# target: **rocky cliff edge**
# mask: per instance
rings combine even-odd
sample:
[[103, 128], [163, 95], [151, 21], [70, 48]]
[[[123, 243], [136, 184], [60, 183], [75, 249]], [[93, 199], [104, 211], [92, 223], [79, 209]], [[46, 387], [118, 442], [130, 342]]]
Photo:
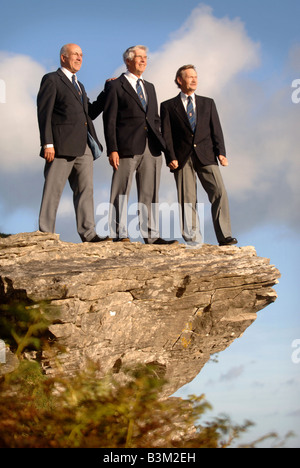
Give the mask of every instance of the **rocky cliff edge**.
[[[111, 372], [122, 375], [122, 369], [137, 363], [152, 363], [168, 381], [165, 391], [169, 396], [194, 378], [213, 354], [222, 352], [253, 323], [257, 316], [257, 312], [276, 300], [277, 294], [272, 288], [278, 281], [281, 273], [265, 258], [258, 257], [254, 247], [222, 247], [204, 244], [200, 249], [187, 249], [184, 245], [164, 246], [153, 246], [140, 243], [119, 243], [107, 242], [99, 244], [62, 242], [56, 234], [36, 232], [23, 233], [0, 239], [0, 301], [5, 303], [17, 299], [34, 303], [42, 301], [59, 310], [49, 330], [52, 338], [64, 346], [65, 350], [59, 356], [59, 365], [66, 374], [84, 368], [89, 359], [99, 364], [102, 373]], [[49, 355], [43, 355], [42, 361], [47, 374], [57, 372], [57, 360]]]

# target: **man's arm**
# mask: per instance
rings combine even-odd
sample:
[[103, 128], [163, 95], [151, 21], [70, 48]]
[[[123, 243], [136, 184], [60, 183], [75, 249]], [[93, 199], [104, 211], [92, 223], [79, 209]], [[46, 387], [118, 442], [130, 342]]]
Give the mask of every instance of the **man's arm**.
[[166, 104], [162, 102], [160, 112], [161, 118], [162, 135], [165, 141], [166, 145], [165, 156], [167, 165], [172, 170], [178, 169], [178, 161], [176, 157], [173, 144], [172, 131], [170, 121], [169, 112]]
[[149, 94], [149, 97], [151, 101], [151, 105], [153, 106], [154, 112], [154, 124], [156, 131], [160, 133], [161, 131], [161, 119], [158, 112], [158, 105], [156, 91], [154, 86], [151, 82], [151, 84], [147, 83], [146, 91], [149, 92], [151, 91], [151, 94]]
[[109, 82], [116, 79], [117, 78], [111, 78], [106, 80], [105, 86], [103, 91], [99, 94], [96, 100], [92, 104], [88, 99], [88, 113], [91, 119], [93, 120], [97, 118], [104, 110], [106, 95], [107, 86]]
[[228, 166], [228, 160], [226, 156], [226, 152], [224, 140], [223, 133], [219, 117], [216, 106], [214, 101], [212, 99], [211, 110], [211, 126], [212, 138], [214, 146], [215, 153], [217, 156], [222, 166]]
[[88, 99], [88, 113], [91, 119], [93, 120], [95, 119], [103, 112], [105, 103], [105, 93], [103, 90], [98, 96], [96, 100], [92, 104]]
[[45, 75], [42, 80], [40, 88], [37, 99], [38, 125], [39, 124], [40, 137], [41, 145], [44, 151], [44, 158], [49, 162], [53, 161], [55, 154], [54, 143], [53, 139], [52, 126], [52, 116], [55, 102], [56, 94], [56, 88], [55, 84], [51, 78], [47, 75]]
[[119, 165], [119, 159], [117, 139], [117, 125], [118, 103], [118, 99], [116, 86], [113, 86], [111, 82], [107, 84], [106, 98], [103, 115], [104, 131], [107, 149], [107, 153], [109, 157], [110, 164], [117, 170]]

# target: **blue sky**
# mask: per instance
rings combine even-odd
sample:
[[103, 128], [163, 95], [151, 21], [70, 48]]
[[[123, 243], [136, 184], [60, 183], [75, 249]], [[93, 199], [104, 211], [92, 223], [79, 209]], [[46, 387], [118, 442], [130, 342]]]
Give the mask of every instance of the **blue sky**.
[[[145, 77], [154, 83], [160, 100], [174, 96], [178, 91], [173, 83], [175, 71], [184, 63], [195, 63], [199, 76], [198, 93], [215, 98], [222, 122], [230, 165], [222, 171], [230, 198], [233, 233], [239, 240], [239, 245], [254, 245], [259, 255], [270, 259], [281, 272], [282, 276], [276, 288], [279, 297], [275, 303], [259, 313], [256, 322], [227, 350], [219, 355], [217, 364], [208, 364], [194, 381], [182, 389], [180, 394], [205, 393], [214, 408], [214, 413], [227, 412], [237, 423], [249, 419], [257, 423], [247, 438], [252, 439], [274, 429], [282, 435], [292, 428], [298, 435], [288, 443], [292, 446], [300, 446], [299, 364], [292, 362], [292, 342], [300, 337], [298, 278], [299, 273], [299, 121], [300, 105], [292, 102], [292, 81], [300, 78], [300, 36], [299, 29], [300, 3], [296, 0], [250, 0], [210, 0], [201, 3], [196, 0], [132, 1], [54, 1], [49, 2], [12, 0], [2, 2], [0, 38], [0, 82], [3, 101], [0, 94], [0, 232], [36, 231], [42, 186], [43, 162], [38, 156], [39, 148], [35, 102], [41, 77], [59, 66], [59, 50], [64, 43], [75, 42], [83, 48], [84, 60], [79, 76], [93, 100], [102, 89], [105, 80], [123, 71], [122, 54], [127, 47], [138, 43], [148, 45], [150, 58]], [[67, 187], [61, 202], [56, 229], [63, 240], [78, 242], [70, 191]], [[111, 172], [104, 156], [95, 166], [95, 206], [108, 201]], [[161, 201], [176, 202], [175, 182], [164, 167], [161, 189]], [[205, 243], [216, 243], [210, 220], [209, 207], [203, 191], [199, 187], [199, 201], [205, 202]], [[103, 140], [101, 116], [95, 123], [99, 137]]]

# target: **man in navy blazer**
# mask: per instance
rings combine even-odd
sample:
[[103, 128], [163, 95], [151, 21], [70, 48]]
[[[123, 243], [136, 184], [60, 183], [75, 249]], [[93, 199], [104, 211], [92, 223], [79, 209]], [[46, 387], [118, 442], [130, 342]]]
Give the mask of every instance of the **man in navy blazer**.
[[[83, 242], [98, 242], [105, 240], [97, 236], [95, 229], [93, 193], [93, 160], [98, 158], [102, 151], [102, 147], [98, 139], [89, 113], [92, 109], [82, 83], [78, 82], [76, 74], [80, 69], [82, 64], [82, 50], [77, 44], [68, 44], [62, 47], [60, 54], [61, 68], [54, 72], [46, 74], [42, 79], [37, 99], [38, 119], [40, 133], [41, 149], [40, 155], [45, 159], [45, 181], [39, 219], [39, 229], [43, 232], [54, 232], [56, 215], [61, 195], [65, 185], [68, 180], [73, 193], [73, 199], [76, 216], [78, 234]], [[98, 106], [102, 102], [99, 97]]]
[[109, 161], [114, 170], [111, 188], [111, 232], [116, 241], [128, 241], [127, 222], [127, 199], [131, 189], [133, 174], [136, 173], [137, 190], [138, 194], [140, 231], [146, 244], [170, 244], [176, 241], [161, 239], [159, 234], [158, 219], [158, 198], [162, 160], [162, 151], [166, 148], [161, 134], [156, 93], [153, 85], [142, 78], [147, 65], [147, 47], [138, 45], [127, 49], [122, 56], [127, 67], [127, 71], [118, 78], [106, 84], [106, 96], [103, 117], [105, 136]]
[[185, 65], [177, 71], [175, 82], [182, 91], [176, 97], [161, 104], [162, 133], [166, 144], [165, 156], [167, 164], [174, 174], [177, 187], [178, 199], [181, 210], [181, 221], [182, 235], [186, 242], [191, 245], [202, 242], [197, 211], [197, 175], [208, 196], [211, 206], [212, 216], [215, 232], [219, 245], [229, 245], [236, 244], [237, 240], [232, 237], [229, 210], [228, 198], [219, 167], [218, 162], [223, 166], [228, 166], [222, 129], [215, 103], [211, 98], [199, 96], [195, 94], [198, 82], [197, 72], [193, 65]]

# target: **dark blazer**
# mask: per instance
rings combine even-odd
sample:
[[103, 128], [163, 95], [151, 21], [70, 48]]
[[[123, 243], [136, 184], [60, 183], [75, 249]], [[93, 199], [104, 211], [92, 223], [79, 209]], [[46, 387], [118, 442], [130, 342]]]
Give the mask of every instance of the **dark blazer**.
[[106, 97], [103, 117], [105, 137], [107, 146], [107, 153], [109, 154], [114, 151], [118, 152], [120, 157], [132, 156], [142, 154], [145, 150], [147, 135], [150, 150], [153, 156], [159, 156], [165, 148], [165, 144], [160, 131], [160, 119], [158, 113], [158, 107], [155, 89], [152, 83], [144, 81], [144, 85], [147, 96], [147, 110], [145, 113], [137, 94], [123, 73], [120, 77], [107, 83]]
[[81, 88], [83, 101], [73, 85], [62, 71], [59, 68], [57, 71], [46, 74], [42, 79], [40, 88], [37, 99], [38, 117], [41, 145], [42, 146], [40, 155], [44, 156], [43, 146], [47, 144], [53, 144], [55, 149], [55, 157], [70, 156], [76, 157], [83, 155], [87, 146], [88, 131], [97, 143], [102, 152], [102, 147], [98, 139], [91, 119], [88, 114], [88, 100], [83, 84], [79, 83]]
[[195, 133], [192, 132], [188, 117], [179, 94], [178, 96], [161, 104], [161, 109], [162, 131], [166, 145], [165, 158], [168, 166], [174, 160], [178, 160], [179, 164], [179, 169], [183, 167], [187, 161], [190, 155], [195, 154], [203, 165], [218, 165], [217, 157], [220, 155], [226, 156], [223, 134], [215, 103], [213, 99], [196, 95], [196, 107], [197, 123]]
[[96, 119], [99, 115], [103, 112], [105, 103], [106, 93], [105, 93], [107, 84], [106, 86], [105, 84], [105, 90], [100, 93], [97, 98], [96, 101], [92, 102], [88, 101], [88, 111], [89, 115], [92, 120]]

